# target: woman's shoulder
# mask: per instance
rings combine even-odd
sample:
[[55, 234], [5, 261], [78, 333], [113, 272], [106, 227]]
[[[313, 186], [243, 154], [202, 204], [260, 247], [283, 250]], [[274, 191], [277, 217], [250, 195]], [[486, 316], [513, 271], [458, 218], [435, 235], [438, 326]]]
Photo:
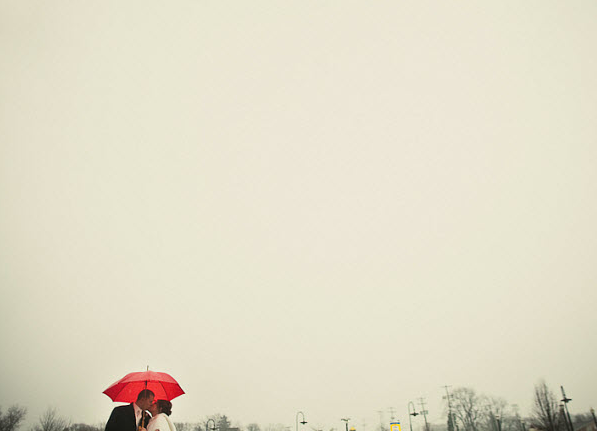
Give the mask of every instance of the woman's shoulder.
[[[161, 428], [158, 428], [166, 421], [164, 413], [160, 413], [152, 417], [148, 425], [148, 429], [149, 431], [153, 431]], [[163, 431], [168, 431], [166, 430], [160, 430]]]

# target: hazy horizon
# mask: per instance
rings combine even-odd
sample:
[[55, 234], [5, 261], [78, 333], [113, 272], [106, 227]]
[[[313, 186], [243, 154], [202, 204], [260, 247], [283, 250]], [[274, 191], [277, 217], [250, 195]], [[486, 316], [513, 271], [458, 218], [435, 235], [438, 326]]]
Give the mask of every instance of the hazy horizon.
[[173, 421], [192, 423], [219, 412], [240, 423], [281, 423], [294, 429], [296, 412], [303, 411], [310, 426], [342, 429], [340, 418], [351, 417], [355, 427], [379, 423], [379, 411], [394, 407], [406, 430], [407, 402], [426, 398], [430, 422], [443, 423], [444, 385], [469, 387], [518, 405], [522, 416], [530, 414], [535, 384], [543, 378], [557, 396], [564, 385], [572, 412], [588, 412], [597, 402], [597, 192], [596, 3], [591, 1], [422, 1], [382, 2], [334, 1], [270, 2], [150, 1], [55, 2], [0, 0], [0, 241], [1, 325], [0, 408], [18, 404], [29, 407], [29, 424], [51, 405], [75, 422], [105, 422], [115, 404], [101, 391], [128, 372], [149, 369], [171, 373], [187, 393], [174, 400]]
[[[172, 418], [175, 423], [181, 422], [205, 425], [208, 417], [218, 414], [227, 416], [233, 427], [245, 427], [254, 423], [259, 425], [263, 431], [270, 429], [277, 429], [281, 425], [294, 430], [296, 425], [296, 414], [302, 413], [307, 421], [306, 425], [298, 424], [299, 431], [306, 430], [328, 431], [334, 429], [341, 431], [345, 430], [345, 423], [340, 419], [347, 416], [342, 409], [331, 414], [313, 406], [317, 415], [312, 415], [313, 411], [305, 410], [287, 411], [287, 416], [291, 415], [291, 419], [280, 414], [270, 414], [265, 411], [258, 411], [254, 414], [246, 415], [242, 418], [234, 415], [225, 408], [205, 413], [198, 417], [189, 416], [189, 412], [182, 412], [179, 405], [185, 405], [185, 394], [172, 400], [174, 412]], [[353, 410], [363, 413], [350, 418], [349, 425], [359, 431], [380, 430], [380, 423], [387, 427], [392, 420], [401, 422], [402, 429], [409, 430], [408, 405], [404, 406], [389, 402], [389, 407], [377, 407], [373, 405], [371, 411], [367, 408]], [[67, 420], [72, 424], [105, 425], [111, 410], [116, 406], [127, 404], [123, 402], [113, 402], [108, 399], [100, 403], [108, 414], [97, 416], [92, 420], [78, 416], [71, 416], [64, 414], [69, 409], [50, 403], [44, 408], [34, 411], [38, 416], [34, 416], [29, 406], [13, 403], [0, 406], [5, 410], [13, 405], [17, 405], [27, 408], [27, 415], [21, 430], [28, 431], [39, 421], [39, 417], [51, 409], [55, 409], [58, 416]], [[427, 410], [427, 422], [433, 426], [447, 426], [445, 387], [440, 387], [441, 391], [431, 399], [419, 396], [407, 399], [413, 403], [416, 412], [422, 412], [422, 406]], [[515, 404], [508, 398], [476, 389], [472, 386], [467, 387], [476, 390], [478, 395], [504, 398], [507, 403], [505, 410], [507, 420], [514, 415], [515, 408], [520, 417], [526, 421], [532, 417], [534, 386], [531, 387], [531, 403], [524, 405]], [[583, 406], [575, 399], [568, 405], [571, 416], [583, 414], [591, 419], [590, 408], [596, 410], [596, 406]], [[423, 414], [412, 418], [413, 430], [424, 430]], [[557, 391], [546, 379], [539, 379], [536, 383], [546, 382], [558, 401], [562, 397], [559, 384]], [[567, 396], [572, 397], [569, 389], [565, 388]], [[281, 420], [269, 420], [270, 416]], [[450, 392], [459, 386], [449, 388]], [[299, 422], [304, 418], [299, 414]], [[434, 394], [435, 390], [425, 392]], [[422, 397], [424, 405], [420, 404]], [[255, 419], [261, 417], [262, 421]]]

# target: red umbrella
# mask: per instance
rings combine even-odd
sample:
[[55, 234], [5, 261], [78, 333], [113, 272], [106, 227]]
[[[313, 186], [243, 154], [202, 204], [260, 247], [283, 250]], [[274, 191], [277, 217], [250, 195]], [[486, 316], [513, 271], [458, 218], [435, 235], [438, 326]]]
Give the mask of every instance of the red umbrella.
[[150, 371], [136, 372], [130, 373], [108, 387], [103, 393], [110, 397], [114, 402], [126, 402], [130, 403], [136, 401], [139, 392], [145, 389], [151, 390], [155, 395], [155, 399], [171, 400], [180, 395], [185, 393], [175, 379], [166, 373]]

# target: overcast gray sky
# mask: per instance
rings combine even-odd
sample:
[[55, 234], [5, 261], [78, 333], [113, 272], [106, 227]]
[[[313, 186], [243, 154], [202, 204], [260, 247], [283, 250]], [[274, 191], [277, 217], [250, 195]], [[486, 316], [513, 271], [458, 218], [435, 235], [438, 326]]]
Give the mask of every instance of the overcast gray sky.
[[0, 406], [27, 405], [31, 424], [50, 405], [75, 422], [105, 422], [114, 404], [100, 392], [127, 372], [150, 369], [172, 373], [187, 393], [174, 401], [174, 421], [198, 421], [218, 411], [241, 423], [281, 423], [294, 427], [296, 411], [303, 410], [311, 426], [342, 428], [341, 417], [350, 416], [355, 426], [379, 424], [378, 410], [395, 407], [406, 426], [406, 403], [425, 397], [432, 421], [443, 423], [443, 385], [466, 386], [519, 405], [522, 416], [531, 412], [534, 385], [543, 378], [556, 393], [565, 385], [574, 412], [596, 407], [596, 160], [596, 1], [358, 1], [14, 1], [0, 0], [0, 254], [1, 314]]

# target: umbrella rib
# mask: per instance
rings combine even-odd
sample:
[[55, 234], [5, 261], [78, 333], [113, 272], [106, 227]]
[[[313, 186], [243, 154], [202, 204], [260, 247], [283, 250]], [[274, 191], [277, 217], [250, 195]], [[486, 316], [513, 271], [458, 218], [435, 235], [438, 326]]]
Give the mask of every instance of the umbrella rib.
[[126, 385], [123, 385], [119, 391], [117, 393], [114, 398], [115, 399], [117, 399], [119, 397], [126, 387]]

